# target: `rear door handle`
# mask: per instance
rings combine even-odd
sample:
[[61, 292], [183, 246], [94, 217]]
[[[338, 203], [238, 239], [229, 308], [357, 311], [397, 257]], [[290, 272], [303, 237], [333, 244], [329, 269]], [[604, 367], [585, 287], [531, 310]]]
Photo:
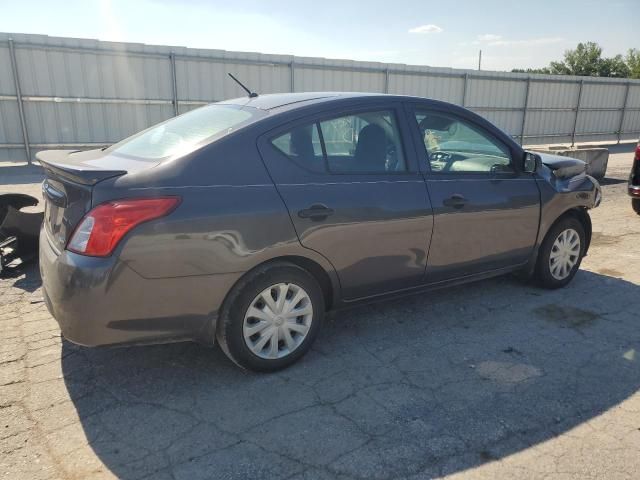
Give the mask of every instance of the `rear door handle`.
[[468, 202], [468, 200], [463, 196], [459, 194], [455, 194], [450, 197], [449, 198], [444, 200], [443, 203], [444, 205], [449, 207], [458, 208], [458, 209], [464, 207]]
[[320, 220], [326, 218], [334, 213], [334, 210], [330, 208], [323, 204], [314, 204], [308, 208], [299, 211], [297, 215], [301, 218], [309, 218], [313, 220]]

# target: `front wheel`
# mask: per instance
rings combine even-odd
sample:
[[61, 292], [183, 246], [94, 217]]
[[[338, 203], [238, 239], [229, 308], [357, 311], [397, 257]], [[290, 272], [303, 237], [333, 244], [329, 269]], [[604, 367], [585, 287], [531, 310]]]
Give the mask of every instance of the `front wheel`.
[[635, 212], [639, 215], [640, 215], [640, 199], [634, 199], [636, 198], [632, 199], [632, 207]]
[[552, 289], [563, 287], [570, 282], [578, 270], [585, 251], [585, 231], [583, 225], [576, 218], [568, 217], [561, 220], [549, 230], [540, 248], [535, 274], [538, 282], [542, 287]]
[[228, 308], [223, 309], [218, 324], [216, 339], [229, 358], [241, 367], [252, 370], [265, 372], [279, 370], [292, 364], [308, 351], [320, 328], [324, 315], [324, 301], [322, 291], [314, 277], [305, 270], [295, 265], [286, 263], [279, 263], [262, 267], [251, 273], [236, 286], [230, 295]]

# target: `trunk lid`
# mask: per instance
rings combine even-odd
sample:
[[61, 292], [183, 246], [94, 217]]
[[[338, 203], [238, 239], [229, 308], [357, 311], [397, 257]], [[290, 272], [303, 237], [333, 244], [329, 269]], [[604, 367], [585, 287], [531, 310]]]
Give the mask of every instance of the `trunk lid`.
[[106, 154], [101, 150], [80, 151], [66, 150], [50, 150], [38, 152], [36, 158], [45, 170], [45, 179], [42, 186], [43, 197], [45, 202], [44, 226], [48, 237], [58, 250], [63, 250], [70, 236], [79, 222], [92, 207], [92, 197], [93, 189], [102, 181], [146, 168], [150, 168], [158, 164], [154, 162], [135, 160], [111, 154]]

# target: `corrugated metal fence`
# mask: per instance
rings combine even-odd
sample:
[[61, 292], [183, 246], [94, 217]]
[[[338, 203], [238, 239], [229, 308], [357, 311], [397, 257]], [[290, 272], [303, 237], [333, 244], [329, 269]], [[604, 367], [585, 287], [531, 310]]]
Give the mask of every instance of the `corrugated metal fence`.
[[462, 105], [484, 116], [524, 144], [636, 140], [640, 133], [640, 80], [634, 80], [504, 73], [354, 61], [195, 49], [33, 35], [0, 33], [0, 160], [23, 161], [39, 150], [53, 148], [91, 148], [113, 143], [148, 126], [207, 103], [245, 95], [226, 75], [230, 71], [260, 93], [299, 91], [364, 91], [423, 96]]

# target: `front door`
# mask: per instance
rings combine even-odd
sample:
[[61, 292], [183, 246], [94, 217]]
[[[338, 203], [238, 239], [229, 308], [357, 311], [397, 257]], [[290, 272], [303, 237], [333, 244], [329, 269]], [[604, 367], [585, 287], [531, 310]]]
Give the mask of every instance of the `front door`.
[[291, 124], [263, 138], [260, 143], [260, 150], [277, 187], [285, 202], [302, 245], [323, 255], [332, 263], [338, 275], [344, 300], [355, 299], [414, 286], [423, 280], [433, 220], [425, 185], [410, 149], [405, 148], [410, 138], [398, 121], [398, 109], [387, 105], [380, 108], [363, 110], [316, 118]]
[[418, 148], [424, 154], [423, 161], [426, 165], [425, 179], [434, 211], [434, 229], [425, 278], [428, 283], [443, 281], [510, 267], [525, 263], [531, 256], [537, 235], [540, 212], [540, 193], [532, 174], [520, 172], [511, 157], [510, 149], [489, 131], [469, 120], [441, 111], [417, 109], [411, 113], [421, 140]]

